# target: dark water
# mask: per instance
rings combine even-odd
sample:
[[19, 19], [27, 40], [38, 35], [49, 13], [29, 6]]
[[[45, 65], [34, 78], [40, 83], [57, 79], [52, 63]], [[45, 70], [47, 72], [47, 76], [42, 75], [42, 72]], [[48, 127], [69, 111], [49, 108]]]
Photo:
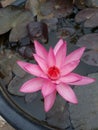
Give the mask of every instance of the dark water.
[[[42, 99], [41, 94], [40, 96], [40, 92], [39, 95], [37, 99], [30, 103], [26, 103], [24, 99], [24, 97], [12, 96], [14, 95], [9, 94], [11, 99], [17, 106], [17, 110], [20, 109], [25, 112], [24, 116], [26, 114], [30, 116], [30, 120], [33, 120], [33, 118], [39, 120], [40, 120], [40, 122], [42, 125], [45, 124], [47, 125], [46, 117], [46, 113], [44, 111], [43, 103], [41, 99]], [[91, 66], [86, 64], [81, 61], [80, 65], [78, 67], [75, 71], [77, 73], [82, 75], [86, 75], [90, 73], [94, 73], [94, 72], [98, 71], [98, 67]], [[49, 38], [50, 39], [48, 44], [45, 45], [48, 50], [49, 46], [52, 46], [50, 45], [54, 46], [58, 39], [56, 39], [55, 32], [51, 32], [53, 33], [50, 33]], [[72, 51], [77, 48], [77, 47], [72, 44], [68, 44], [68, 53]], [[64, 129], [69, 130], [73, 130], [73, 126], [72, 125], [70, 121], [70, 127]], [[51, 125], [49, 125], [50, 129], [54, 129], [58, 130], [62, 128], [56, 128]]]
[[[57, 30], [54, 31], [54, 30], [49, 33], [49, 42], [44, 46], [48, 49], [51, 46], [55, 46], [56, 42], [57, 44], [58, 39], [56, 35], [56, 31], [60, 28], [62, 29], [66, 27], [70, 27], [74, 29], [75, 31], [75, 32], [71, 37], [67, 38], [68, 44], [68, 53], [72, 51], [77, 48], [79, 48], [74, 45], [79, 37], [85, 34], [93, 32], [98, 32], [98, 28], [88, 29], [90, 28], [83, 28], [83, 24], [76, 24], [74, 20], [74, 18], [79, 9], [75, 8], [74, 8], [73, 12], [70, 16], [66, 18], [62, 18], [58, 20], [58, 23]], [[40, 121], [41, 125], [46, 124], [44, 125], [48, 125], [46, 119], [46, 113], [44, 112], [43, 103], [41, 99], [43, 98], [41, 96], [39, 92], [39, 97], [37, 99], [30, 103], [26, 103], [23, 97], [14, 96], [7, 92], [7, 95], [8, 93], [10, 99], [11, 99], [14, 104], [15, 102], [15, 110], [16, 108], [19, 112], [20, 111], [24, 112], [24, 116], [31, 120], [35, 120], [35, 119]], [[80, 65], [78, 67], [75, 71], [77, 73], [83, 75], [85, 75], [96, 72], [98, 71], [98, 67], [92, 66], [86, 64], [81, 61]], [[19, 44], [17, 43], [12, 43], [16, 46], [12, 47], [8, 42], [9, 41], [2, 36], [1, 35], [0, 41], [4, 38], [4, 40], [2, 42], [1, 47], [5, 48], [14, 49], [16, 51], [18, 50], [19, 46]], [[58, 128], [51, 126], [53, 125], [49, 125], [50, 129], [60, 130], [62, 128]], [[68, 130], [73, 130], [73, 127], [70, 121], [70, 126], [67, 128], [64, 129]], [[9, 35], [8, 33], [6, 34], [5, 34], [7, 39]], [[4, 42], [7, 41], [7, 43]], [[28, 117], [29, 115], [31, 117]], [[26, 116], [27, 114], [28, 116]], [[4, 43], [6, 44], [3, 44]]]

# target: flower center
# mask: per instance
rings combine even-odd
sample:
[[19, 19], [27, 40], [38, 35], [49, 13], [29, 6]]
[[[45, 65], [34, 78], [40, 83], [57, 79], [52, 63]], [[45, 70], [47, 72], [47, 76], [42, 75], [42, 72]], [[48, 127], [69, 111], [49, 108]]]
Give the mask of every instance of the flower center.
[[59, 78], [60, 74], [60, 72], [58, 68], [54, 66], [52, 68], [51, 66], [48, 70], [48, 74], [49, 78], [52, 78], [50, 79], [55, 80]]

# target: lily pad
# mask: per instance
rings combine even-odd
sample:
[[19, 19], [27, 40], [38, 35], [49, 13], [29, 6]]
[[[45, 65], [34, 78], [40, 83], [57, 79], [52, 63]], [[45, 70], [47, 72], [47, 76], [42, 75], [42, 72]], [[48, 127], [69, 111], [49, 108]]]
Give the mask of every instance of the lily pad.
[[74, 0], [74, 4], [80, 9], [82, 9], [88, 7], [98, 7], [98, 0]]
[[89, 18], [91, 19], [87, 19], [84, 24], [84, 27], [92, 27], [90, 28], [97, 27], [98, 25], [98, 11], [91, 17]]
[[31, 11], [33, 15], [33, 16], [37, 16], [37, 15], [39, 11], [40, 4], [39, 0], [27, 0], [25, 6], [25, 8]]
[[95, 15], [95, 13], [98, 13], [98, 9], [96, 8], [88, 8], [84, 9], [77, 14], [75, 18], [75, 21], [78, 23], [80, 23], [91, 18], [91, 17]]
[[86, 5], [89, 7], [98, 7], [98, 0], [86, 0]]
[[24, 10], [13, 23], [12, 26], [13, 28], [10, 34], [9, 41], [17, 41], [24, 37], [28, 35], [27, 28], [27, 24], [33, 20], [33, 18], [32, 14], [28, 11], [26, 11]]
[[87, 51], [86, 51], [83, 56], [82, 59], [83, 62], [89, 65], [98, 66], [98, 33], [95, 33], [91, 34], [87, 34], [83, 36], [80, 38], [78, 39], [80, 40], [78, 40], [76, 45], [80, 47], [81, 47], [85, 46], [87, 50], [88, 49], [91, 49]]
[[16, 53], [13, 51], [6, 49], [5, 50], [0, 52], [0, 72], [5, 76], [9, 76], [10, 72], [11, 72], [13, 67], [17, 60], [21, 59], [21, 57], [17, 54], [19, 53]]
[[25, 97], [25, 101], [28, 103], [30, 103], [35, 100], [38, 96], [38, 92], [36, 92], [34, 93], [26, 94]]
[[91, 49], [98, 50], [98, 33], [94, 33], [90, 34], [87, 34], [79, 38], [79, 39], [76, 44], [77, 46], [81, 47], [85, 46], [87, 49]]
[[70, 104], [69, 110], [71, 121], [75, 130], [98, 130], [98, 121], [97, 123], [98, 119], [98, 79], [97, 81], [98, 77], [98, 73], [92, 73], [94, 74], [89, 74], [88, 76], [96, 79], [96, 82], [93, 83], [85, 86], [83, 87], [84, 86], [77, 87], [74, 89], [77, 94], [77, 96], [79, 100], [79, 104], [77, 105], [72, 105]]
[[10, 30], [11, 30], [10, 37], [9, 36], [9, 41], [13, 42], [11, 41], [15, 42], [24, 37], [28, 34], [27, 31], [26, 26], [29, 22], [33, 20], [33, 16], [30, 11], [27, 11], [21, 8], [19, 8], [15, 6], [9, 6], [5, 8], [1, 8], [0, 11], [0, 34], [3, 34], [9, 31]]
[[34, 76], [27, 74], [22, 78], [21, 78], [17, 76], [15, 76], [11, 82], [10, 82], [8, 86], [8, 90], [11, 94], [19, 96], [23, 96], [26, 94], [19, 91], [20, 88], [23, 84], [24, 83], [28, 80], [32, 78], [34, 78]]
[[89, 65], [98, 66], [98, 51], [93, 50], [85, 52], [82, 58], [82, 61], [87, 64]]
[[26, 72], [15, 62], [15, 63], [12, 68], [12, 72], [17, 76], [21, 78], [25, 76]]
[[85, 7], [85, 0], [80, 1], [82, 0], [75, 0], [73, 1], [76, 6], [80, 9], [86, 8]]
[[38, 0], [36, 0], [36, 2], [33, 0], [28, 0], [26, 5], [26, 9], [27, 8], [31, 11], [34, 16], [38, 15], [37, 16], [37, 17], [39, 20], [46, 19], [57, 18], [61, 17], [65, 17], [71, 13], [72, 13], [73, 5], [73, 0], [68, 0], [70, 1], [66, 0], [51, 0], [53, 1], [46, 0], [38, 2]]
[[9, 6], [5, 8], [0, 8], [0, 34], [2, 34], [8, 31], [12, 28], [12, 24], [13, 22], [19, 15], [22, 11], [20, 9], [16, 9], [16, 7], [14, 6]]
[[60, 38], [62, 37], [64, 39], [70, 38], [73, 34], [74, 36], [75, 31], [74, 28], [68, 27], [63, 28], [65, 27], [62, 28], [57, 31], [57, 37]]
[[[52, 1], [47, 1], [47, 5], [45, 6], [46, 3], [43, 4], [41, 8], [41, 12], [44, 16], [45, 14], [44, 15], [45, 10], [51, 10], [51, 14], [53, 14], [53, 17], [59, 18], [60, 17], [65, 17], [72, 13], [73, 5], [72, 0], [68, 1], [69, 0], [56, 0]], [[49, 2], [51, 5], [52, 6], [48, 6]]]
[[52, 109], [47, 113], [46, 114], [46, 119], [48, 123], [49, 124], [55, 127], [58, 127], [60, 129], [65, 129], [69, 127], [70, 127], [70, 122], [68, 108], [68, 103], [58, 95], [56, 99], [55, 103]]

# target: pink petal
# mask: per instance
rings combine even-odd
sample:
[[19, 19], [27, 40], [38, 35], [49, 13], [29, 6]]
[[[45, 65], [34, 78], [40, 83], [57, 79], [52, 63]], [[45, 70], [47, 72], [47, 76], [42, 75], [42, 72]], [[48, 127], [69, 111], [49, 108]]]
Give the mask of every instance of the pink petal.
[[45, 74], [38, 65], [34, 64], [29, 64], [24, 67], [27, 72], [33, 75], [40, 77], [47, 78], [47, 76]]
[[29, 93], [35, 92], [41, 89], [42, 85], [43, 85], [44, 79], [40, 78], [36, 78], [32, 79], [24, 83], [20, 89], [20, 92]]
[[48, 53], [44, 47], [44, 46], [41, 45], [38, 41], [34, 40], [35, 49], [37, 54], [38, 55], [44, 59], [46, 59], [48, 55]]
[[30, 65], [32, 64], [27, 62], [21, 61], [17, 61], [17, 63], [23, 70], [27, 72], [27, 70], [25, 68], [26, 65]]
[[48, 54], [48, 66], [51, 67], [51, 66], [55, 66], [56, 62], [56, 61], [53, 50], [51, 47]]
[[71, 73], [69, 74], [64, 76], [59, 79], [61, 82], [68, 83], [78, 81], [81, 79], [81, 76], [77, 74], [73, 73]]
[[44, 98], [44, 107], [46, 112], [48, 112], [52, 107], [55, 101], [56, 97], [56, 91], [54, 91], [54, 92]]
[[61, 76], [63, 76], [73, 71], [78, 65], [80, 61], [81, 60], [76, 60], [78, 61], [73, 61], [67, 64], [61, 68]]
[[43, 71], [44, 72], [46, 73], [48, 68], [46, 61], [36, 54], [34, 54], [34, 57], [37, 62], [38, 63], [40, 67]]
[[42, 88], [42, 93], [44, 97], [45, 97], [51, 94], [55, 89], [55, 84], [54, 84], [51, 82], [46, 80], [43, 85]]
[[82, 78], [78, 81], [72, 83], [68, 83], [71, 85], [85, 85], [95, 82], [96, 79], [83, 76], [80, 77]]
[[64, 45], [64, 41], [63, 43], [59, 48], [56, 54], [56, 66], [61, 67], [64, 63], [65, 58], [66, 54], [66, 48], [67, 48], [65, 43]]
[[57, 86], [56, 88], [58, 93], [66, 100], [72, 103], [76, 103], [74, 104], [78, 103], [76, 96], [74, 92], [71, 87], [66, 84], [62, 83], [58, 85]]
[[83, 48], [80, 48], [74, 51], [67, 56], [66, 56], [65, 60], [65, 64], [67, 64], [73, 61], [75, 61], [80, 60], [80, 59], [82, 56], [85, 50], [85, 47], [81, 47]]
[[66, 44], [66, 42], [62, 39], [60, 39], [54, 48], [54, 54], [56, 54], [60, 47], [64, 44]]

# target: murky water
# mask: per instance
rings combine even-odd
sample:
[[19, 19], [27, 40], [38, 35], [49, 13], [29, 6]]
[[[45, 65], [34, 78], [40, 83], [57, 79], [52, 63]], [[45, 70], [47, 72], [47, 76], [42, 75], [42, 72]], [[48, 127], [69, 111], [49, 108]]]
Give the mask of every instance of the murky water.
[[[41, 124], [47, 126], [51, 129], [59, 130], [60, 129], [64, 130], [64, 129], [68, 130], [68, 129], [72, 130], [73, 128], [72, 124], [71, 123], [70, 116], [67, 108], [65, 112], [64, 110], [63, 113], [64, 114], [65, 114], [67, 110], [67, 118], [65, 122], [64, 121], [65, 119], [65, 117], [63, 121], [66, 124], [64, 126], [63, 123], [60, 127], [59, 125], [54, 126], [50, 123], [53, 119], [53, 114], [51, 111], [51, 118], [50, 120], [46, 118], [50, 115], [44, 112], [42, 97], [40, 93], [39, 93], [37, 98], [33, 101], [29, 103], [26, 103], [24, 99], [24, 97], [16, 96], [9, 93], [7, 89], [9, 82], [7, 83], [5, 88], [2, 88], [2, 90], [7, 96], [5, 97], [9, 98], [14, 105], [16, 110], [20, 111], [29, 119], [33, 121], [36, 120], [36, 121], [39, 120]], [[74, 8], [73, 13], [69, 16], [66, 19], [65, 17], [61, 18], [58, 19], [58, 22], [55, 29], [54, 29], [49, 32], [49, 40], [47, 44], [44, 44], [44, 45], [47, 49], [51, 46], [55, 46], [55, 42], [56, 44], [60, 36], [64, 36], [62, 37], [67, 40], [68, 44], [68, 53], [77, 48], [79, 48], [75, 45], [78, 39], [85, 34], [98, 32], [98, 27], [94, 28], [85, 28], [83, 27], [83, 23], [79, 24], [76, 23], [74, 19], [79, 10], [75, 7]], [[13, 55], [17, 53], [19, 53], [19, 49], [22, 45], [22, 44], [20, 46], [19, 42], [15, 43], [9, 43], [8, 40], [9, 33], [3, 34], [5, 35], [0, 36], [0, 53], [3, 55], [7, 55], [4, 53], [8, 52], [4, 50], [11, 50], [13, 51]], [[92, 66], [86, 64], [81, 61], [81, 62], [78, 68], [74, 71], [78, 73], [78, 74], [85, 75], [96, 72], [98, 71], [98, 67]], [[0, 72], [0, 77], [2, 80], [5, 76], [5, 72], [3, 75], [3, 71], [1, 71]], [[68, 103], [65, 103], [67, 105], [63, 106], [64, 102], [62, 102], [62, 106], [66, 108], [68, 107]], [[11, 80], [13, 80], [13, 78], [15, 75], [14, 73]], [[31, 59], [27, 59], [26, 57], [26, 60], [31, 61]], [[62, 30], [64, 30], [63, 34], [62, 31]], [[2, 70], [2, 68], [0, 68], [0, 70]], [[56, 122], [57, 124], [59, 123], [57, 122]], [[5, 59], [7, 58], [6, 56]], [[29, 114], [29, 118], [28, 117]], [[58, 114], [57, 116], [59, 116]], [[23, 45], [24, 46], [24, 43]], [[61, 120], [61, 117], [60, 118]]]

